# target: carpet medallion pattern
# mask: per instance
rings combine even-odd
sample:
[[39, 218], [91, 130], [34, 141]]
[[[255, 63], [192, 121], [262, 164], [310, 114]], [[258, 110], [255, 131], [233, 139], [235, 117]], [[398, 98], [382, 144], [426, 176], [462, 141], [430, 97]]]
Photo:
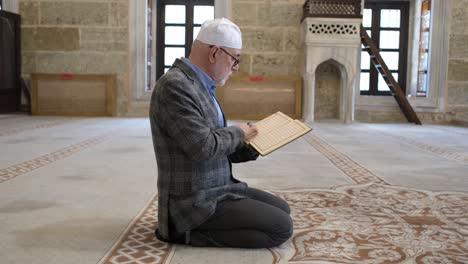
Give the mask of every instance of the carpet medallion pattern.
[[[439, 193], [373, 183], [358, 185], [344, 186], [329, 190], [325, 189], [277, 191], [273, 192], [287, 200], [291, 207], [295, 231], [292, 239], [281, 247], [272, 250], [274, 263], [391, 263], [468, 263], [468, 194], [458, 193]], [[155, 198], [132, 223], [101, 263], [169, 263], [176, 247], [160, 242], [154, 238], [153, 231], [157, 224], [157, 202]]]

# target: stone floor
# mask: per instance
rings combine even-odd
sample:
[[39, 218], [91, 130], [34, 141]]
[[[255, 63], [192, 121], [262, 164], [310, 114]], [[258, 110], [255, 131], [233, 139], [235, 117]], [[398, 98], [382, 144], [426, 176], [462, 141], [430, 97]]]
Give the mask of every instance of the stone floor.
[[0, 115], [0, 257], [4, 263], [257, 263], [468, 263], [468, 137], [468, 128], [436, 125], [382, 124], [355, 123], [347, 125], [334, 121], [312, 123], [313, 132], [256, 161], [234, 166], [234, 174], [254, 187], [269, 190], [286, 199], [291, 205], [295, 228], [294, 238], [278, 248], [260, 250], [195, 248], [165, 244], [154, 239], [151, 232], [157, 223], [156, 181], [157, 175], [148, 119], [142, 118], [91, 118], [35, 117], [23, 115]]

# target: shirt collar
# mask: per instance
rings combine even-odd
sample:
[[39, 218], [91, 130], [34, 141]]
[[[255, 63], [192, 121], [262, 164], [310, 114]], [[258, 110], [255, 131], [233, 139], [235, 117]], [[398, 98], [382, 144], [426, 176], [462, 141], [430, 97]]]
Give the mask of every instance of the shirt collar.
[[196, 74], [199, 79], [203, 85], [208, 91], [213, 92], [216, 88], [215, 84], [213, 79], [209, 76], [202, 70], [196, 65], [194, 64], [188, 59], [184, 57], [181, 57], [181, 60], [189, 66]]

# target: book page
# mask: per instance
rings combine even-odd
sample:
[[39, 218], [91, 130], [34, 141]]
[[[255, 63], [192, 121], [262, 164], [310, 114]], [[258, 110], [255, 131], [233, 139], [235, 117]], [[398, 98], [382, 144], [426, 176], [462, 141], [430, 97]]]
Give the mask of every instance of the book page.
[[279, 112], [260, 121], [256, 124], [259, 131], [258, 135], [251, 139], [250, 139], [249, 143], [263, 156], [273, 151], [299, 137], [310, 131], [311, 129], [301, 122], [297, 120], [292, 119], [280, 112]]
[[262, 134], [266, 133], [270, 133], [273, 130], [290, 122], [294, 120], [289, 117], [281, 112], [278, 112], [256, 123], [257, 128], [262, 131]]

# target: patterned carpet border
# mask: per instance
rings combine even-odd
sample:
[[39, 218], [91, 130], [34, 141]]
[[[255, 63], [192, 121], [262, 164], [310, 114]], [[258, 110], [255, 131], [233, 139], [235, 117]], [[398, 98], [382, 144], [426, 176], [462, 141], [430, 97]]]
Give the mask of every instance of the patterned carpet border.
[[[459, 135], [468, 136], [468, 129], [464, 128], [458, 128], [458, 129], [453, 127], [447, 126], [443, 126], [437, 125], [439, 126], [429, 126], [432, 128], [444, 131], [444, 132], [448, 132]], [[466, 130], [462, 132], [461, 130]]]
[[281, 252], [274, 248], [270, 248], [267, 250], [269, 250], [273, 257], [273, 262], [271, 263], [276, 264], [277, 264], [281, 263], [282, 259]]
[[382, 134], [399, 140], [408, 144], [416, 147], [436, 155], [450, 160], [459, 161], [463, 162], [468, 163], [468, 155], [463, 153], [461, 153], [444, 148], [436, 146], [413, 139], [408, 137], [402, 136], [380, 131]]
[[0, 120], [15, 119], [20, 119], [24, 118], [29, 117], [29, 115], [25, 113], [26, 114], [0, 114]]
[[97, 145], [109, 139], [111, 134], [106, 134], [91, 138], [70, 146], [41, 156], [27, 161], [22, 162], [12, 166], [6, 168], [0, 169], [0, 183], [9, 180], [18, 176], [29, 172], [44, 166], [56, 161], [63, 159], [86, 149]]
[[135, 263], [142, 264], [162, 264], [170, 261], [175, 251], [175, 245], [159, 241], [155, 238], [154, 231], [157, 225], [157, 207], [158, 209], [157, 195], [155, 195], [131, 222], [127, 227], [108, 252], [98, 263], [99, 264]]
[[0, 131], [0, 136], [6, 136], [16, 134], [27, 131], [48, 128], [61, 125], [66, 123], [71, 121], [69, 120], [61, 120], [57, 121], [51, 122], [40, 124], [39, 124], [27, 127], [12, 129], [4, 131]]
[[[157, 217], [158, 200], [156, 194], [150, 201], [138, 214], [130, 223], [120, 236], [114, 243], [112, 247], [97, 264], [126, 264], [130, 263], [147, 264], [169, 264], [176, 250], [176, 245], [159, 241], [154, 235], [154, 231], [158, 224]], [[281, 263], [282, 259], [282, 254], [276, 249], [272, 248], [267, 250], [272, 254], [273, 264]]]
[[317, 136], [311, 133], [309, 133], [304, 136], [305, 140], [319, 152], [332, 162], [332, 163], [346, 175], [352, 179], [355, 183], [359, 184], [363, 184], [371, 182], [376, 183], [385, 184], [389, 184], [379, 177], [363, 166], [359, 164], [346, 155], [340, 152], [331, 146], [323, 140]]

